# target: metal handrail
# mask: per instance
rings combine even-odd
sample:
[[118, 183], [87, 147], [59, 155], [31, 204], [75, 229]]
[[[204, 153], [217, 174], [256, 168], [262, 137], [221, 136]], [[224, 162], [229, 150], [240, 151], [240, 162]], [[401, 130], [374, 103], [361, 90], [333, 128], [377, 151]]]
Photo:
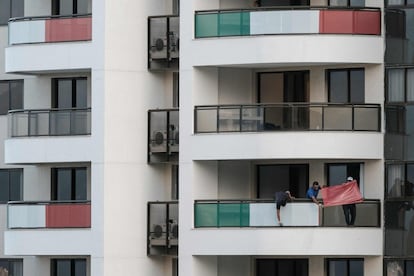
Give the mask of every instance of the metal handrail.
[[53, 19], [69, 18], [90, 17], [92, 16], [92, 13], [88, 13], [86, 14], [79, 14], [61, 15], [53, 15], [37, 16], [19, 17], [10, 18], [8, 22], [28, 21], [36, 20]]
[[274, 6], [270, 7], [256, 7], [252, 8], [224, 9], [201, 10], [195, 11], [195, 14], [215, 13], [230, 12], [240, 12], [255, 11], [259, 11], [266, 10], [264, 11], [285, 10], [353, 10], [357, 11], [361, 10], [366, 11], [364, 10], [371, 11], [381, 11], [381, 8], [375, 7], [357, 7], [337, 6]]
[[[198, 200], [194, 200], [194, 204], [201, 203], [275, 203], [274, 199], [202, 199]], [[305, 198], [296, 198], [290, 202], [301, 203], [309, 203], [313, 202], [309, 199]], [[362, 203], [380, 203], [380, 199], [364, 199]]]
[[45, 112], [68, 111], [90, 111], [91, 109], [91, 107], [87, 107], [89, 108], [54, 108], [36, 109], [19, 109], [9, 110], [8, 112], [9, 114], [20, 113], [26, 113], [24, 112], [30, 113], [41, 112]]
[[74, 204], [89, 204], [92, 202], [89, 200], [61, 200], [57, 201], [10, 201], [6, 204], [9, 205], [46, 205], [51, 204], [49, 205], [56, 204], [69, 204], [67, 203]]

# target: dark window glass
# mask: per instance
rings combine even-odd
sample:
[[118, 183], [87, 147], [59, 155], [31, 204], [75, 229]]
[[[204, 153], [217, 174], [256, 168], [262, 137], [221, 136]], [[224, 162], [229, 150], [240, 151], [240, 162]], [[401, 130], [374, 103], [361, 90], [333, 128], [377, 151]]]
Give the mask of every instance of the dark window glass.
[[180, 199], [179, 198], [179, 166], [177, 165], [172, 165], [171, 170], [171, 199], [176, 200]]
[[394, 133], [403, 134], [404, 132], [404, 126], [405, 108], [402, 106], [388, 106], [385, 108], [386, 118], [386, 132], [389, 133]]
[[11, 276], [23, 276], [23, 260], [19, 259], [0, 259], [0, 275]]
[[365, 70], [361, 69], [350, 70], [350, 102], [353, 103], [364, 103], [365, 98], [364, 100], [365, 95], [364, 90], [365, 92], [365, 80], [364, 71]]
[[60, 200], [58, 201], [67, 200], [87, 200], [87, 172], [86, 168], [52, 168], [52, 200]]
[[[309, 168], [307, 164], [291, 164], [287, 165], [283, 164], [284, 165], [260, 165], [257, 167], [258, 177], [258, 198], [273, 198], [275, 193], [276, 192], [289, 190], [296, 197], [301, 197], [305, 199], [308, 182]], [[275, 181], [276, 178], [279, 181]]]
[[24, 16], [24, 0], [0, 0], [0, 25], [7, 25], [9, 19], [13, 17], [20, 17]]
[[361, 7], [365, 6], [365, 0], [329, 0], [329, 6], [348, 6]]
[[0, 202], [4, 203], [10, 201], [17, 201], [22, 200], [23, 182], [23, 169], [0, 169]]
[[364, 274], [364, 260], [362, 259], [329, 259], [327, 260], [328, 270], [328, 275], [326, 276], [363, 276]]
[[336, 103], [364, 103], [365, 99], [365, 88], [364, 69], [342, 69], [338, 70], [328, 70], [329, 96], [329, 102]]
[[332, 186], [341, 184], [345, 182], [348, 176], [352, 176], [357, 182], [359, 185], [360, 181], [360, 171], [361, 163], [345, 163], [341, 164], [327, 164], [328, 182], [328, 186]]
[[86, 259], [52, 259], [51, 262], [51, 276], [86, 276]]
[[87, 82], [86, 78], [73, 78], [75, 79], [67, 78], [62, 79], [52, 79], [53, 84], [52, 99], [52, 104], [53, 108], [62, 108], [60, 109], [69, 108], [87, 108]]
[[0, 81], [0, 115], [4, 115], [8, 113], [9, 110], [15, 109], [19, 109], [23, 108], [23, 93], [24, 87], [23, 80], [10, 80], [6, 81]]
[[414, 201], [410, 200], [386, 200], [384, 205], [385, 219], [385, 255], [390, 256], [414, 256]]
[[287, 6], [304, 5], [310, 5], [310, 4], [309, 0], [259, 0], [259, 6]]
[[308, 259], [256, 259], [256, 275], [259, 276], [308, 276]]
[[53, 0], [52, 5], [53, 16], [54, 15], [66, 15], [79, 14], [83, 14], [90, 13], [90, 6], [89, 8], [90, 1], [86, 0]]

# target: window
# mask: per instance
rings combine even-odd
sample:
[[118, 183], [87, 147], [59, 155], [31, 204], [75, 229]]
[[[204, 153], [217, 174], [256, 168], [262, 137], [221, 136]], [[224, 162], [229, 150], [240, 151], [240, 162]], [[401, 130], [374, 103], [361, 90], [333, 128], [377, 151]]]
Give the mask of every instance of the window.
[[87, 95], [87, 78], [61, 78], [57, 79], [52, 79], [52, 108], [85, 108], [88, 106]]
[[23, 276], [23, 260], [21, 259], [0, 259], [0, 275], [13, 276]]
[[386, 164], [386, 198], [410, 197], [414, 196], [414, 163], [407, 163], [403, 164]]
[[407, 276], [414, 275], [414, 260], [386, 260], [385, 263], [386, 268], [386, 272], [385, 276]]
[[25, 16], [24, 15], [24, 0], [0, 0], [0, 25], [7, 25], [10, 18], [19, 17]]
[[308, 259], [256, 259], [256, 276], [308, 276]]
[[355, 7], [364, 7], [365, 5], [365, 0], [329, 0], [329, 6], [339, 6], [346, 7], [344, 6]]
[[62, 15], [81, 14], [86, 14], [91, 13], [91, 0], [52, 0], [52, 11], [53, 15]]
[[387, 77], [387, 96], [386, 98], [388, 103], [397, 102], [414, 102], [414, 68], [390, 68], [392, 69], [387, 69], [386, 73]]
[[174, 200], [178, 200], [179, 198], [179, 166], [177, 165], [172, 165], [171, 168], [171, 199]]
[[364, 274], [364, 260], [362, 259], [327, 259], [327, 272], [328, 270], [327, 276], [363, 276]]
[[338, 185], [343, 183], [346, 182], [347, 176], [351, 176], [356, 180], [360, 187], [361, 187], [361, 183], [362, 179], [361, 180], [362, 164], [360, 163], [337, 163], [335, 164], [327, 164], [327, 177], [328, 181], [327, 185], [330, 186]]
[[329, 102], [336, 103], [364, 103], [365, 99], [365, 83], [364, 68], [359, 68], [357, 69], [336, 69], [328, 70], [328, 84]]
[[87, 169], [83, 167], [78, 168], [52, 168], [52, 200], [57, 200], [61, 201], [68, 200], [87, 200]]
[[9, 201], [17, 201], [22, 200], [23, 188], [23, 169], [0, 169], [0, 203], [5, 203]]
[[259, 6], [263, 6], [261, 7], [268, 6], [293, 6], [302, 5], [309, 6], [310, 4], [310, 0], [259, 0]]
[[276, 192], [289, 190], [293, 196], [305, 198], [309, 180], [309, 166], [306, 164], [277, 164], [273, 165], [258, 165], [257, 168], [258, 183], [257, 190], [257, 198], [273, 198], [275, 193]]
[[387, 6], [406, 6], [412, 4], [414, 4], [414, 0], [387, 0]]
[[18, 109], [23, 109], [23, 88], [24, 84], [23, 80], [8, 80], [6, 81], [0, 81], [0, 115], [4, 115], [8, 113], [9, 110]]
[[86, 265], [86, 259], [52, 259], [51, 262], [51, 276], [85, 276], [87, 275], [86, 270], [87, 270]]

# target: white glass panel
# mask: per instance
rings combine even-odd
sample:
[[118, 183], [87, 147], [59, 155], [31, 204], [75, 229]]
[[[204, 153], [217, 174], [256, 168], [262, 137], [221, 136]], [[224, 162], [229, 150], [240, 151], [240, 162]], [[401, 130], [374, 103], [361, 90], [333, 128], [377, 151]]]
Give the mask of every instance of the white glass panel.
[[[281, 218], [283, 225], [288, 226], [319, 226], [319, 207], [312, 202], [308, 203], [298, 203], [292, 202], [281, 208]], [[276, 218], [276, 207], [275, 203], [251, 203], [250, 206], [250, 226], [278, 226]]]
[[45, 219], [45, 205], [8, 205], [8, 224], [9, 228], [41, 228], [46, 226]]
[[319, 33], [319, 11], [263, 11], [261, 12], [250, 12], [250, 32], [252, 35], [257, 34], [272, 34], [295, 33]]
[[30, 43], [38, 43], [45, 42], [45, 20], [40, 20], [38, 21], [11, 22], [9, 25], [9, 44]]

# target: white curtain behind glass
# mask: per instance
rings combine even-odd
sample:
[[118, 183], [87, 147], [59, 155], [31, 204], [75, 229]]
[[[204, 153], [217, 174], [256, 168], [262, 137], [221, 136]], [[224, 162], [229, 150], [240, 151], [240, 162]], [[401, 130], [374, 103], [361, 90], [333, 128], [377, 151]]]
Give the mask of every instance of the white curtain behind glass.
[[400, 197], [402, 194], [402, 186], [404, 182], [404, 166], [402, 165], [388, 165], [387, 170], [388, 175], [387, 180], [387, 187], [388, 192], [387, 193], [389, 197]]
[[407, 72], [407, 101], [414, 101], [414, 69], [408, 69]]
[[387, 96], [388, 102], [404, 102], [404, 74], [405, 70], [403, 69], [389, 69], [387, 75], [388, 73], [388, 87]]

